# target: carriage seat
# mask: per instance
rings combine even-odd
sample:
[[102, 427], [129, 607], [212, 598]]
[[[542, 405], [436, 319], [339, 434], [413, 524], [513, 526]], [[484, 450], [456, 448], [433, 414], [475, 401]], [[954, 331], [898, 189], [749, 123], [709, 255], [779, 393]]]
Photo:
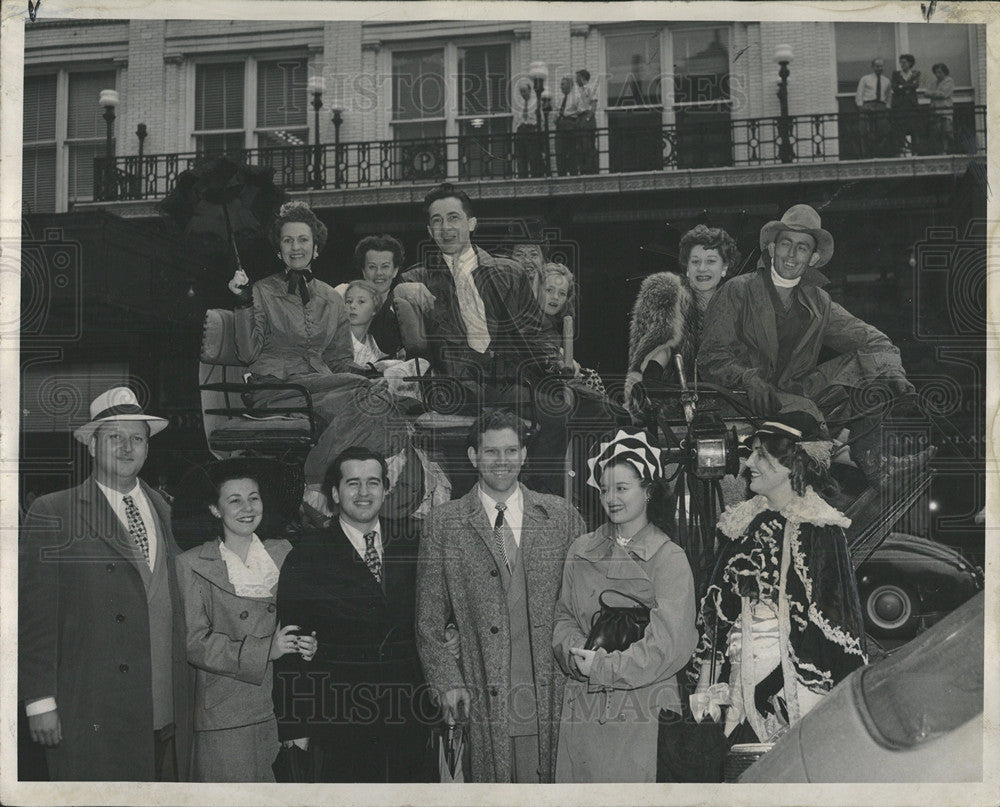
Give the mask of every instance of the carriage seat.
[[[268, 384], [251, 384], [247, 382], [249, 370], [236, 356], [234, 313], [227, 309], [208, 309], [205, 316], [201, 345], [199, 369], [199, 383], [203, 424], [209, 451], [220, 459], [236, 454], [251, 453], [283, 457], [304, 456], [317, 440], [317, 424], [313, 413], [311, 396], [303, 386], [292, 383]], [[283, 389], [289, 392], [289, 403], [280, 407], [254, 408], [245, 396], [256, 389]]]

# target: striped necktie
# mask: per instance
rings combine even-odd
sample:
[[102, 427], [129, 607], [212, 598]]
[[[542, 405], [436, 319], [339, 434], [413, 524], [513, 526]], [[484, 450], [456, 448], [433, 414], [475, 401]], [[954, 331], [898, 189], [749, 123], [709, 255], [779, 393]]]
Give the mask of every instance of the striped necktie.
[[493, 533], [495, 545], [499, 554], [503, 560], [508, 572], [510, 572], [510, 564], [506, 548], [504, 532], [504, 513], [507, 508], [506, 504], [497, 502], [496, 506], [497, 514], [493, 528]]

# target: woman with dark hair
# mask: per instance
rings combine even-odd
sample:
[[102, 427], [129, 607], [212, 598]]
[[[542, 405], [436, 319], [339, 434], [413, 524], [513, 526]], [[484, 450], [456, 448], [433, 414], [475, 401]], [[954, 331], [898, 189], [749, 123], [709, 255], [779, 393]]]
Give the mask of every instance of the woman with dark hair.
[[[394, 358], [404, 346], [404, 342], [392, 292], [397, 283], [398, 274], [404, 260], [404, 248], [399, 240], [387, 233], [375, 236], [367, 236], [359, 241], [354, 252], [354, 264], [359, 276], [373, 285], [380, 295], [383, 301], [369, 327], [369, 333], [386, 355]], [[342, 283], [333, 289], [345, 299], [348, 283]]]
[[674, 373], [671, 357], [676, 353], [682, 357], [686, 375], [690, 377], [699, 345], [704, 314], [716, 290], [729, 270], [739, 262], [739, 254], [734, 239], [723, 229], [697, 225], [681, 238], [679, 252], [679, 264], [684, 270], [683, 277], [668, 271], [646, 277], [641, 285], [633, 308], [629, 336], [628, 373], [626, 377], [626, 400], [630, 401], [630, 410], [637, 411], [643, 408], [643, 401], [631, 401], [633, 387], [639, 380], [654, 385]]
[[275, 782], [271, 767], [279, 750], [277, 727], [272, 700], [272, 661], [293, 652], [309, 662], [317, 650], [316, 636], [297, 636], [298, 625], [277, 625], [275, 600], [279, 571], [292, 546], [283, 538], [260, 539], [257, 534], [263, 518], [265, 496], [276, 509], [287, 511], [301, 498], [302, 486], [298, 470], [273, 460], [233, 458], [198, 469], [181, 485], [216, 518], [219, 536], [177, 557], [178, 582], [184, 605], [189, 663], [197, 669], [194, 714], [194, 779], [203, 782]]
[[[565, 689], [559, 737], [556, 772], [556, 782], [653, 782], [656, 778], [658, 723], [661, 712], [681, 713], [677, 673], [686, 665], [697, 642], [693, 577], [685, 554], [656, 523], [668, 510], [659, 449], [650, 445], [645, 435], [620, 431], [589, 460], [590, 473], [588, 484], [599, 489], [608, 522], [596, 531], [579, 536], [570, 547], [565, 564], [560, 597], [556, 605], [553, 646], [557, 660], [569, 678]], [[641, 638], [623, 649], [585, 648], [594, 616], [601, 610], [601, 595], [609, 606], [629, 606], [635, 604], [621, 595], [637, 598], [649, 608], [649, 621]]]
[[[696, 719], [720, 720], [722, 707], [726, 707], [724, 730], [731, 743], [769, 743], [810, 710], [843, 678], [867, 661], [860, 604], [844, 531], [851, 521], [819, 496], [837, 490], [829, 474], [832, 443], [822, 437], [818, 423], [807, 413], [793, 412], [766, 420], [752, 435], [746, 473], [753, 498], [725, 511], [718, 522], [718, 539], [724, 542], [698, 618], [702, 635], [696, 652], [698, 683], [690, 708]], [[715, 679], [711, 678], [714, 649]]]
[[920, 71], [914, 69], [915, 57], [911, 54], [902, 54], [899, 58], [900, 69], [892, 72], [891, 79], [891, 115], [893, 123], [896, 153], [904, 153], [908, 147], [907, 138], [909, 138], [909, 148], [912, 154], [914, 145], [913, 138], [916, 127], [919, 108], [918, 93], [921, 77]]
[[945, 63], [937, 63], [931, 67], [936, 80], [935, 87], [927, 92], [934, 117], [932, 124], [933, 128], [936, 152], [946, 154], [951, 153], [954, 142], [954, 104], [953, 97], [955, 86], [948, 67]]
[[[284, 269], [254, 283], [251, 289], [246, 274], [238, 270], [228, 286], [238, 299], [235, 309], [235, 336], [237, 356], [249, 366], [251, 383], [289, 382], [304, 386], [312, 394], [313, 408], [324, 432], [305, 460], [305, 474], [311, 503], [321, 501], [322, 476], [332, 457], [350, 445], [362, 445], [385, 452], [388, 417], [395, 413], [393, 401], [384, 380], [370, 380], [351, 371], [354, 357], [350, 324], [343, 299], [333, 288], [313, 275], [312, 264], [326, 244], [328, 229], [304, 202], [285, 202], [267, 233]], [[301, 395], [284, 390], [260, 390], [251, 396], [256, 407], [280, 406], [301, 403]]]

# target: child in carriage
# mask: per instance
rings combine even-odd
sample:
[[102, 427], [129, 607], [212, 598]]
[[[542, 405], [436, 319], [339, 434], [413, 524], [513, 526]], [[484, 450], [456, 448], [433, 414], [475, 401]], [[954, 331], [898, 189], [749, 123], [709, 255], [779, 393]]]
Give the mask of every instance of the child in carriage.
[[387, 380], [390, 392], [397, 397], [408, 397], [421, 401], [418, 383], [404, 379], [426, 373], [429, 366], [425, 359], [405, 359], [405, 349], [401, 348], [394, 357], [387, 355], [380, 347], [370, 332], [370, 326], [380, 308], [386, 301], [375, 285], [366, 280], [360, 279], [349, 282], [344, 293], [353, 346], [355, 372], [373, 376], [382, 376]]

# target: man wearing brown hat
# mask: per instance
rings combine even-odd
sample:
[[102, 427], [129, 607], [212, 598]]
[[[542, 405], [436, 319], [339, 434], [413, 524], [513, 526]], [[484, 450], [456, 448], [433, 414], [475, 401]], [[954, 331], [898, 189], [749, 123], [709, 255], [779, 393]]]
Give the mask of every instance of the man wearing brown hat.
[[93, 474], [79, 486], [37, 498], [28, 512], [19, 537], [19, 699], [24, 701], [31, 738], [46, 747], [51, 780], [130, 781], [167, 781], [188, 779], [190, 724], [188, 696], [191, 677], [187, 664], [185, 628], [174, 563], [179, 550], [172, 537], [169, 507], [158, 493], [137, 478], [147, 456], [149, 437], [166, 428], [167, 420], [144, 413], [131, 389], [119, 386], [98, 396], [90, 406], [90, 421], [73, 432], [76, 439], [87, 446], [93, 461]]
[[[847, 312], [822, 288], [829, 281], [818, 269], [830, 261], [835, 247], [832, 235], [822, 227], [819, 214], [810, 206], [801, 204], [789, 208], [779, 221], [769, 221], [759, 233], [763, 264], [756, 272], [734, 278], [720, 287], [708, 309], [697, 363], [709, 380], [732, 389], [746, 389], [752, 408], [760, 414], [802, 410], [823, 422], [825, 417], [847, 420], [856, 439], [850, 446], [851, 457], [873, 484], [884, 484], [892, 473], [926, 463], [934, 449], [906, 458], [886, 457], [879, 447], [879, 415], [863, 415], [855, 403], [857, 392], [873, 384], [885, 386], [895, 398], [915, 392], [902, 367], [899, 351], [883, 333]], [[823, 347], [839, 355], [821, 364], [817, 360]]]

